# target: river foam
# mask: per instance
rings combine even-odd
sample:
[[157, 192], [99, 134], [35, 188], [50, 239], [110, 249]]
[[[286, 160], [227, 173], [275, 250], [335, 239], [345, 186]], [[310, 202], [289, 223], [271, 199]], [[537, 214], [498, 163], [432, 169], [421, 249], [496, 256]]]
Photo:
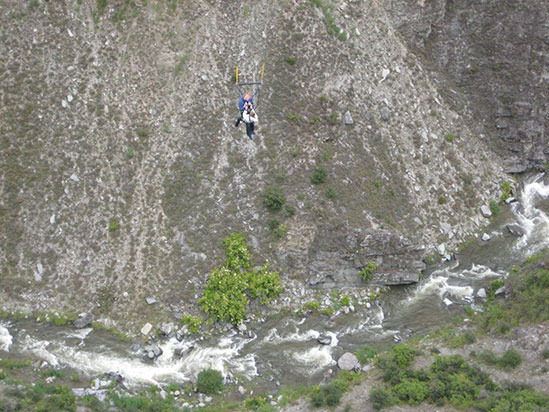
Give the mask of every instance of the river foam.
[[5, 324], [0, 324], [0, 350], [8, 352], [13, 340], [11, 335], [8, 329]]
[[523, 189], [519, 194], [519, 202], [514, 204], [513, 211], [520, 225], [525, 233], [516, 244], [517, 249], [523, 248], [528, 245], [534, 244], [535, 250], [531, 250], [530, 253], [536, 252], [549, 244], [549, 218], [545, 212], [536, 206], [540, 198], [549, 198], [549, 185], [544, 184], [542, 180], [544, 175], [535, 176], [529, 183], [525, 184]]

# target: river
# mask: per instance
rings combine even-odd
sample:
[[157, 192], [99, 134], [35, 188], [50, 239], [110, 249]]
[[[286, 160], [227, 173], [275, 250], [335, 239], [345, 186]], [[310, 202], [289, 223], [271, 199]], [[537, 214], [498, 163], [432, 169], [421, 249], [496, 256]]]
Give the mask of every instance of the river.
[[[430, 266], [418, 284], [404, 287], [395, 287], [369, 307], [363, 306], [348, 314], [339, 313], [331, 317], [319, 314], [278, 316], [253, 326], [253, 331], [240, 334], [233, 330], [206, 338], [186, 337], [180, 342], [174, 337], [158, 343], [164, 353], [153, 361], [144, 360], [142, 348], [137, 349], [105, 332], [89, 328], [77, 330], [67, 327], [57, 327], [28, 320], [0, 320], [0, 356], [40, 360], [55, 368], [69, 368], [94, 378], [112, 370], [122, 374], [128, 387], [138, 387], [153, 384], [162, 386], [172, 382], [183, 383], [194, 379], [198, 372], [209, 367], [222, 371], [226, 379], [257, 379], [266, 387], [282, 384], [306, 384], [320, 381], [327, 370], [334, 367], [339, 356], [346, 351], [355, 351], [364, 344], [388, 344], [418, 334], [424, 334], [463, 309], [466, 305], [478, 306], [482, 300], [477, 294], [493, 280], [507, 276], [506, 269], [549, 245], [549, 185], [543, 182], [543, 174], [527, 178], [522, 184], [518, 199], [503, 211], [496, 224], [489, 226], [491, 241], [475, 240], [453, 259]], [[521, 237], [511, 236], [506, 228], [510, 224], [520, 225], [524, 233]], [[322, 334], [332, 339], [329, 345], [320, 345], [316, 339]]]

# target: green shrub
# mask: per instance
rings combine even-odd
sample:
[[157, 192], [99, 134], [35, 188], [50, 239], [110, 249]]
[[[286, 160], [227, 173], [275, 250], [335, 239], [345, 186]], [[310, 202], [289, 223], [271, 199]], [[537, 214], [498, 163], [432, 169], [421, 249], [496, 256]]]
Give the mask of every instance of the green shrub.
[[505, 352], [499, 360], [498, 363], [501, 367], [506, 368], [512, 369], [517, 367], [522, 361], [522, 359], [519, 353], [514, 349], [510, 349]]
[[412, 380], [404, 379], [402, 382], [394, 386], [392, 389], [393, 392], [398, 399], [404, 402], [408, 403], [412, 405], [418, 405], [424, 401], [427, 397], [429, 393], [429, 386], [424, 382], [417, 380]]
[[248, 288], [248, 293], [252, 299], [259, 299], [261, 303], [266, 304], [271, 300], [279, 296], [282, 291], [282, 285], [280, 281], [278, 272], [270, 272], [268, 269], [268, 265], [264, 265], [260, 270], [256, 270], [248, 274], [247, 278]]
[[325, 404], [329, 406], [334, 406], [339, 404], [343, 391], [337, 386], [333, 384], [330, 384], [325, 386], [314, 388], [311, 394], [311, 402], [312, 406], [317, 407], [323, 406]]
[[375, 410], [379, 410], [386, 407], [390, 406], [394, 403], [394, 399], [391, 393], [391, 391], [384, 387], [376, 387], [370, 391], [369, 396], [370, 401]]
[[396, 364], [401, 368], [405, 368], [411, 365], [415, 358], [417, 351], [413, 348], [405, 344], [402, 344], [393, 346], [393, 358]]
[[440, 195], [438, 199], [438, 204], [442, 205], [446, 203], [446, 200], [444, 196], [442, 195]]
[[244, 235], [237, 233], [233, 233], [222, 241], [227, 257], [226, 262], [226, 266], [229, 270], [238, 271], [242, 268], [246, 269], [250, 267], [249, 245], [245, 242]]
[[65, 386], [60, 386], [55, 388], [55, 392], [48, 397], [42, 399], [36, 408], [36, 412], [50, 412], [54, 411], [59, 412], [72, 412], [76, 411], [77, 406], [75, 396], [72, 391]]
[[325, 397], [324, 392], [320, 390], [320, 388], [316, 387], [318, 388], [313, 388], [311, 395], [311, 405], [314, 407], [319, 407], [323, 406], [325, 401]]
[[210, 272], [208, 281], [204, 290], [203, 296], [198, 301], [198, 303], [206, 314], [222, 322], [229, 322], [235, 325], [239, 324], [244, 319], [248, 300], [245, 292], [247, 288], [246, 277], [239, 272], [234, 272], [225, 267], [215, 269]]
[[340, 399], [343, 393], [341, 389], [337, 386], [333, 384], [332, 384], [322, 387], [323, 392], [324, 390], [325, 397], [325, 401], [327, 406], [334, 406], [339, 404], [340, 403]]
[[317, 166], [314, 170], [311, 176], [311, 183], [314, 184], [321, 184], [325, 182], [327, 178], [328, 174], [327, 170], [322, 166]]
[[454, 135], [451, 133], [447, 133], [445, 136], [445, 140], [450, 143], [453, 143], [454, 141]]
[[349, 307], [351, 305], [351, 301], [349, 296], [345, 295], [340, 300], [340, 302], [339, 302], [342, 307]]
[[541, 354], [541, 358], [545, 360], [548, 359], [549, 359], [549, 349], [544, 349]]
[[208, 369], [202, 371], [198, 374], [196, 387], [199, 392], [207, 394], [212, 394], [221, 391], [223, 388], [223, 378], [220, 372], [216, 370], [212, 369]]
[[271, 211], [275, 212], [281, 209], [284, 204], [286, 200], [280, 189], [277, 187], [271, 186], [266, 188], [263, 194], [263, 203], [266, 208]]
[[248, 246], [241, 235], [233, 233], [230, 237], [223, 241], [227, 255], [226, 266], [212, 270], [209, 275], [208, 281], [204, 289], [203, 296], [197, 301], [203, 311], [213, 319], [238, 325], [244, 319], [248, 302], [248, 296], [252, 299], [258, 299], [265, 304], [280, 294], [282, 290], [282, 285], [278, 276], [278, 272], [270, 272], [266, 264], [259, 270], [248, 272], [243, 270], [251, 265], [248, 249]]
[[364, 267], [359, 271], [359, 275], [364, 281], [368, 282], [372, 278], [373, 274], [378, 268], [377, 264], [371, 261], [368, 261]]

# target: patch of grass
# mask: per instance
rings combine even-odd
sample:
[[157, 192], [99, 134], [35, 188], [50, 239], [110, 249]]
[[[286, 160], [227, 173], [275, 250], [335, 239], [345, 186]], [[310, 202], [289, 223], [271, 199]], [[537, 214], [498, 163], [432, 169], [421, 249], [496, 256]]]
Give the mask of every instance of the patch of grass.
[[438, 199], [438, 204], [440, 205], [444, 205], [446, 202], [446, 198], [442, 195], [440, 195]]
[[511, 193], [511, 182], [507, 181], [505, 181], [502, 186], [502, 195], [500, 199], [503, 203], [504, 202], [510, 197]]
[[100, 16], [104, 14], [105, 9], [107, 5], [107, 0], [97, 0], [97, 9], [98, 13]]
[[338, 122], [338, 113], [333, 111], [331, 115], [327, 115], [326, 119], [329, 125], [336, 125]]
[[497, 216], [498, 215], [500, 211], [500, 207], [499, 203], [495, 200], [491, 200], [489, 204], [490, 211], [491, 211], [493, 216]]
[[325, 193], [326, 197], [331, 200], [335, 199], [337, 197], [337, 193], [335, 188], [333, 185], [329, 185]]
[[361, 279], [367, 282], [372, 278], [373, 274], [378, 268], [378, 267], [376, 263], [371, 261], [368, 261], [364, 267], [359, 271], [359, 275]]
[[451, 133], [447, 133], [445, 136], [445, 140], [449, 143], [453, 143], [455, 139], [454, 135]]
[[119, 219], [111, 219], [109, 223], [109, 231], [112, 232], [119, 230], [120, 224], [118, 220]]
[[200, 316], [184, 315], [183, 315], [180, 320], [181, 324], [186, 325], [187, 325], [189, 332], [193, 333], [197, 333], [202, 323], [202, 319]]
[[328, 175], [328, 173], [325, 167], [321, 165], [315, 168], [311, 176], [311, 183], [314, 184], [320, 184], [324, 183], [327, 179]]
[[284, 60], [290, 65], [295, 65], [296, 63], [296, 59], [293, 57], [288, 57]]
[[291, 122], [299, 125], [300, 124], [302, 123], [303, 119], [299, 114], [293, 113], [288, 113], [287, 115], [287, 119]]
[[132, 159], [135, 155], [135, 154], [132, 148], [128, 148], [126, 152], [126, 156], [128, 159]]
[[328, 385], [317, 387], [314, 389], [311, 395], [311, 404], [315, 407], [319, 407], [325, 405], [332, 407], [338, 405], [340, 401], [343, 391], [336, 385], [332, 383]]
[[377, 351], [369, 345], [365, 343], [356, 353], [356, 355], [361, 364], [365, 364], [369, 362], [376, 355]]
[[285, 216], [290, 217], [295, 215], [296, 213], [296, 208], [290, 205], [285, 205], [284, 210], [284, 212]]

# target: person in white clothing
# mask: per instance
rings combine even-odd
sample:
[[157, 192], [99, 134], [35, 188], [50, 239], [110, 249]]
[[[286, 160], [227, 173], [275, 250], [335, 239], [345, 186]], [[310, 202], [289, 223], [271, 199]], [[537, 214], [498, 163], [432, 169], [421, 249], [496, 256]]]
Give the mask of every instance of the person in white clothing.
[[246, 124], [246, 132], [250, 140], [253, 140], [253, 135], [255, 134], [254, 127], [255, 129], [255, 124], [258, 123], [258, 117], [256, 112], [252, 109], [248, 110], [245, 110], [242, 115], [242, 119]]

